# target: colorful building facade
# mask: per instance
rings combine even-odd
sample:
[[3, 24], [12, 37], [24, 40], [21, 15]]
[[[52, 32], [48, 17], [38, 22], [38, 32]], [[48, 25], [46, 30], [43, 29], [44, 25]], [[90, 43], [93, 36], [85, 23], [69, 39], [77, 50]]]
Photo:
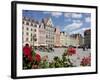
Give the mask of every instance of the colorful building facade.
[[[71, 45], [74, 46], [79, 46], [85, 44], [89, 46], [90, 46], [90, 41], [91, 43], [90, 38], [91, 40], [90, 35], [90, 30], [86, 30], [84, 33], [84, 38], [83, 38], [81, 34], [73, 34], [69, 35], [69, 34], [65, 32], [61, 32], [59, 28], [57, 27], [55, 28], [54, 26], [51, 18], [46, 18], [42, 19], [42, 21], [40, 22], [36, 21], [36, 20], [25, 17], [23, 17], [22, 22], [23, 20], [22, 25], [22, 42], [23, 46], [26, 44], [30, 44], [28, 45], [39, 47], [39, 46], [50, 47], [55, 47], [53, 46], [57, 47], [61, 47], [65, 46], [67, 47]], [[84, 40], [84, 43], [83, 41]]]
[[49, 47], [53, 47], [54, 45], [54, 28], [51, 18], [46, 18], [41, 21], [45, 24], [44, 25], [46, 32], [46, 46]]
[[60, 32], [60, 42], [61, 46], [66, 46], [67, 45], [66, 42], [67, 42], [66, 39], [66, 33], [64, 32]]
[[55, 28], [54, 33], [54, 46], [56, 47], [60, 47], [61, 46], [60, 41], [60, 29], [59, 28]]
[[33, 32], [34, 28], [33, 26], [34, 22], [33, 24], [32, 21], [28, 18], [23, 17], [22, 24], [22, 42], [23, 46], [26, 44], [33, 45], [33, 40], [34, 30]]

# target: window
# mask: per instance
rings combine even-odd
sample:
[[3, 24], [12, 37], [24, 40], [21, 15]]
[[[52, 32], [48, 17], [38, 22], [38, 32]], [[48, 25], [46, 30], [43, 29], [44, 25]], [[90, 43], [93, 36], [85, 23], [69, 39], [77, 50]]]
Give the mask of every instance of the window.
[[36, 37], [34, 40], [35, 41], [37, 41]]
[[34, 37], [36, 37], [36, 34], [34, 34]]
[[32, 42], [32, 37], [31, 40]]
[[33, 31], [32, 27], [31, 30], [32, 31]]
[[29, 28], [26, 28], [26, 30], [29, 30]]
[[31, 23], [31, 26], [33, 26], [33, 23]]
[[35, 27], [37, 27], [36, 23], [34, 26]]
[[36, 29], [33, 30], [36, 32]]
[[31, 32], [31, 36], [32, 38], [32, 34]]
[[28, 41], [28, 38], [26, 38], [26, 41]]
[[28, 31], [26, 34], [27, 35], [29, 35]]
[[24, 35], [24, 32], [22, 32], [22, 35]]

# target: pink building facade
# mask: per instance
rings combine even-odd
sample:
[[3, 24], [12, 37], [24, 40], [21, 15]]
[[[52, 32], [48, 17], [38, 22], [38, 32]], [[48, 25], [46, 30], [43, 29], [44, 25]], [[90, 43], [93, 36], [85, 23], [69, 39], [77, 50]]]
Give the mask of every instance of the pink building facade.
[[60, 41], [60, 29], [59, 28], [55, 28], [55, 32], [54, 43], [55, 48], [56, 47], [60, 47], [61, 46]]
[[39, 46], [46, 46], [46, 31], [43, 23], [41, 23], [38, 29], [38, 35], [37, 33], [38, 37], [38, 42]]

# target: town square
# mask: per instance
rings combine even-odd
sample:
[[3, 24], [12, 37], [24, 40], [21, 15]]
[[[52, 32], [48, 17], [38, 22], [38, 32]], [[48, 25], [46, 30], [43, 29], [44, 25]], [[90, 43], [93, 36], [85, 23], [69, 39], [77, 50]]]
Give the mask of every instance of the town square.
[[90, 20], [91, 18], [91, 14], [87, 13], [81, 13], [63, 12], [39, 11], [23, 10], [22, 25], [22, 39], [23, 57], [23, 69], [37, 69], [46, 68], [50, 68], [75, 67], [80, 67], [91, 66], [91, 24]]

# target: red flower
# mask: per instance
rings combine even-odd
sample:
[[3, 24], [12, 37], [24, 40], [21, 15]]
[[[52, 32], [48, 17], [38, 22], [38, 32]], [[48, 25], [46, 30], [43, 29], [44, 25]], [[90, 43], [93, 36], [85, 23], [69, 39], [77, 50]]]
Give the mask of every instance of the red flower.
[[32, 60], [32, 55], [31, 54], [32, 50], [27, 43], [23, 48], [23, 50], [24, 56], [26, 56], [31, 62]]
[[74, 48], [68, 48], [67, 53], [69, 54], [67, 55], [73, 56], [71, 55], [76, 54], [76, 49]]
[[38, 62], [42, 61], [41, 60], [41, 56], [38, 54], [35, 55], [35, 60]]
[[29, 58], [28, 59], [31, 61], [33, 61], [33, 59], [31, 55], [27, 57]]

